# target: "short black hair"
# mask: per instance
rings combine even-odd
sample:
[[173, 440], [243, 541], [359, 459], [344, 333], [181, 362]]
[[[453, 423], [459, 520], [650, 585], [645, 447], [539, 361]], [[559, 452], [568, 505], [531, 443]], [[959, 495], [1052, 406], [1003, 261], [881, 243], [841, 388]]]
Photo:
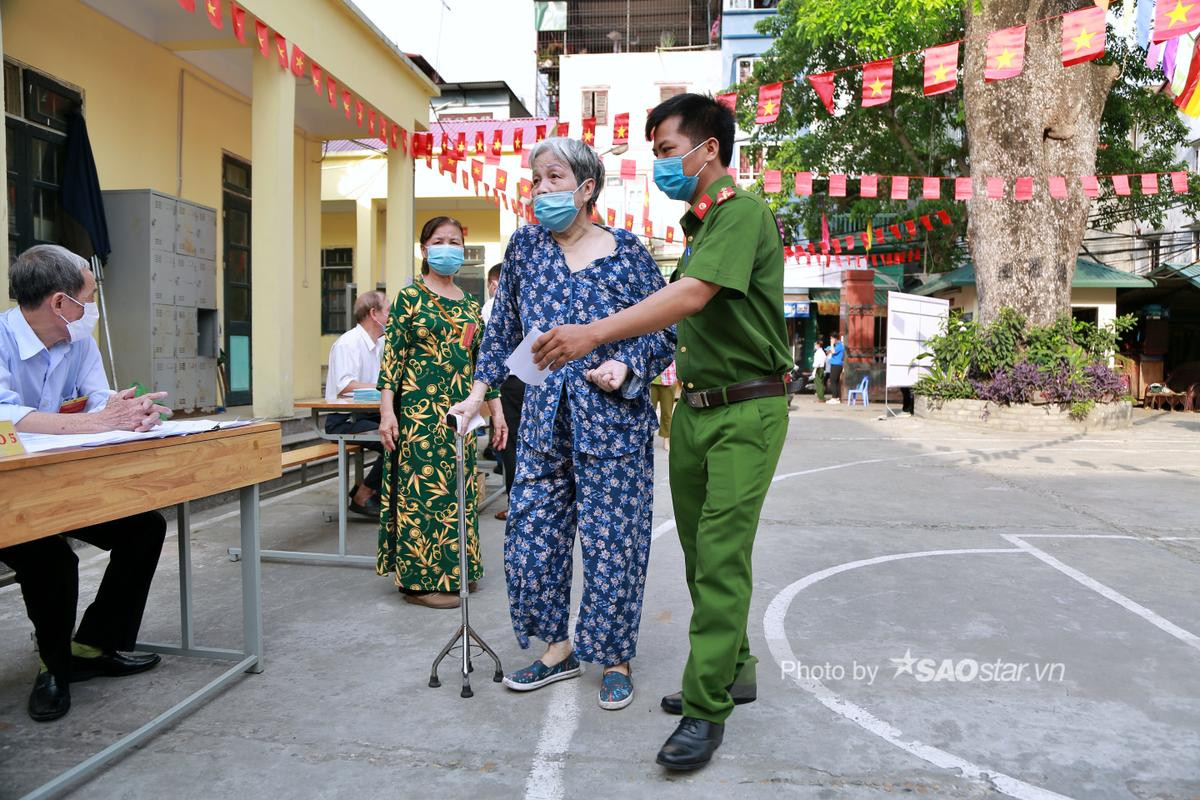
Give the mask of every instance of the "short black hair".
[[502, 268], [502, 264], [496, 264], [489, 268], [487, 275], [487, 281], [495, 280], [499, 280], [500, 275]]
[[736, 127], [733, 113], [725, 106], [717, 102], [712, 96], [692, 93], [683, 93], [668, 98], [650, 111], [645, 128], [646, 140], [651, 140], [654, 129], [668, 119], [675, 116], [680, 117], [679, 129], [695, 146], [712, 137], [719, 141], [719, 156], [722, 166], [728, 167], [732, 161]]

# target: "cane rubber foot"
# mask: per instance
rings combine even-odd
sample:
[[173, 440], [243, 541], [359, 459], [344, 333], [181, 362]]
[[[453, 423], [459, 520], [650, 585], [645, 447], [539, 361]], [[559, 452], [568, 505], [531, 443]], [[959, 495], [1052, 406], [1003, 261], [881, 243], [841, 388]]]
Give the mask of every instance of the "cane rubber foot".
[[437, 676], [431, 676], [427, 685], [432, 688], [439, 688], [441, 685], [441, 683]]
[[464, 686], [461, 691], [460, 696], [464, 698], [468, 698], [473, 697], [473, 692], [470, 686]]
[[500, 683], [503, 679], [503, 673], [500, 671], [495, 671], [493, 678], [493, 682]]

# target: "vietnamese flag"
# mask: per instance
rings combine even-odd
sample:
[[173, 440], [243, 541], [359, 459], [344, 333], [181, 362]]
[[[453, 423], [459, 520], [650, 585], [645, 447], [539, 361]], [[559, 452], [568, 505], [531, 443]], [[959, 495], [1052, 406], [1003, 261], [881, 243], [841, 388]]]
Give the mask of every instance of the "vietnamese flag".
[[892, 94], [893, 70], [893, 63], [891, 58], [865, 64], [863, 68], [862, 107], [871, 107], [885, 104], [889, 102]]
[[833, 100], [834, 90], [834, 77], [835, 73], [830, 72], [807, 76], [808, 81], [821, 100], [828, 113], [834, 114], [834, 104]]
[[675, 231], [673, 226], [668, 226], [666, 230], [666, 243], [670, 244], [674, 242]]
[[878, 175], [863, 175], [860, 179], [860, 196], [866, 198], [875, 198], [878, 194]]
[[294, 42], [292, 46], [291, 71], [298, 77], [303, 77], [307, 61], [305, 55], [299, 47]]
[[565, 137], [569, 136], [569, 122], [558, 122], [556, 125], [556, 137]]
[[205, 0], [205, 5], [208, 18], [214, 28], [223, 29], [223, 20], [221, 12], [221, 0]]
[[323, 73], [321, 68], [314, 62], [310, 62], [311, 76], [312, 85], [315, 93], [319, 95], [323, 94], [322, 82], [321, 78]]
[[178, 0], [181, 8], [186, 11], [194, 13], [195, 9], [195, 0]]
[[1015, 77], [1021, 74], [1023, 66], [1026, 32], [1026, 26], [1020, 25], [995, 31], [988, 36], [984, 76], [986, 81], [996, 81]]
[[337, 105], [337, 90], [336, 83], [326, 75], [326, 89], [327, 99], [330, 106], [336, 109]]
[[535, 128], [535, 144], [543, 141], [546, 139], [547, 127], [546, 125], [537, 125]]
[[782, 172], [779, 170], [764, 170], [764, 191], [770, 193], [778, 193], [782, 191]]
[[477, 159], [473, 159], [471, 162], [471, 174], [473, 179], [478, 182], [482, 180], [484, 167], [483, 162]]
[[443, 153], [449, 153], [451, 150], [450, 140], [448, 134], [443, 130], [441, 137], [440, 151]]
[[606, 210], [606, 220], [608, 227], [615, 227], [616, 213], [614, 209], [610, 208]]
[[[716, 94], [714, 98], [719, 104], [729, 109], [730, 113], [736, 113], [736, 107], [738, 95], [736, 91], [730, 92]], [[668, 228], [669, 232], [672, 229]]]
[[629, 113], [622, 113], [614, 116], [612, 145], [628, 144], [629, 140]]
[[907, 200], [909, 195], [909, 178], [906, 176], [893, 176], [891, 186], [891, 199], [896, 200]]
[[231, 19], [233, 30], [238, 41], [243, 44], [246, 44], [245, 31], [245, 10], [233, 3], [230, 4], [231, 12]]
[[794, 178], [794, 193], [798, 196], [811, 196], [812, 190], [813, 174], [810, 172], [797, 172]]
[[263, 57], [270, 57], [269, 41], [269, 29], [262, 21], [255, 20], [256, 37], [260, 51]]
[[286, 39], [277, 32], [274, 35], [276, 52], [279, 65], [283, 70], [291, 70], [291, 60], [289, 59], [287, 43]]
[[484, 135], [482, 130], [475, 131], [474, 144], [474, 151], [476, 154], [480, 154], [484, 153], [486, 146]]
[[937, 200], [941, 198], [940, 178], [936, 177], [924, 177], [922, 180], [922, 197], [926, 200]]
[[622, 159], [620, 166], [620, 176], [621, 180], [634, 180], [636, 177], [636, 160], [630, 159]]
[[388, 145], [388, 123], [381, 113], [378, 116], [378, 128], [379, 138], [382, 140], [385, 150]]
[[646, 238], [653, 238], [653, 225], [651, 221], [647, 220], [644, 223], [644, 227], [643, 231]]
[[503, 134], [501, 129], [496, 129], [493, 134], [492, 147], [492, 154], [496, 156], [501, 156], [503, 149]]
[[624, 228], [627, 231], [632, 232], [634, 224], [634, 216], [630, 213], [625, 213]]
[[352, 94], [347, 90], [343, 90], [342, 99], [342, 103], [345, 115], [348, 120], [352, 118]]
[[529, 179], [523, 178], [519, 180], [518, 189], [519, 195], [522, 200], [528, 200], [531, 198], [532, 184]]
[[777, 82], [759, 87], [757, 112], [755, 122], [759, 124], [770, 124], [777, 120], [781, 106], [782, 90], [782, 82]]
[[524, 151], [523, 142], [523, 130], [518, 128], [519, 129], [514, 130], [512, 137], [513, 147], [514, 153], [520, 153]]
[[958, 42], [925, 49], [924, 54], [924, 96], [932, 96], [951, 91], [955, 89], [957, 84], [957, 75], [959, 47]]
[[1061, 55], [1063, 67], [1073, 65], [1102, 57], [1105, 51], [1106, 22], [1104, 9], [1099, 6], [1089, 6], [1067, 14], [1063, 17], [1062, 24]]
[[1193, 30], [1200, 25], [1200, 4], [1193, 0], [1189, 2], [1182, 0], [1157, 0], [1152, 40], [1154, 43], [1166, 41], [1180, 36]]
[[581, 137], [583, 142], [589, 146], [593, 146], [595, 142], [595, 138], [596, 118], [584, 118], [582, 121], [583, 132]]
[[507, 173], [503, 170], [497, 169], [496, 174], [496, 187], [498, 191], [503, 192], [507, 190]]
[[408, 133], [406, 129], [394, 125], [392, 131], [392, 147], [395, 148], [398, 146], [402, 153], [406, 153], [408, 149]]
[[369, 136], [374, 137], [376, 125], [376, 113], [374, 109], [368, 109], [368, 132]]
[[458, 158], [464, 158], [467, 150], [466, 139], [466, 135], [465, 131], [458, 131], [456, 138], [456, 143], [455, 148]]

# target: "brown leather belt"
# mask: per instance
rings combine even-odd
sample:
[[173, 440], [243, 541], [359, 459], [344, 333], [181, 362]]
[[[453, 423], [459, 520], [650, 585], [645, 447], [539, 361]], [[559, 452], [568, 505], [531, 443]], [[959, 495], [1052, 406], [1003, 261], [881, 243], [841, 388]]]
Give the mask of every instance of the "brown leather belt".
[[682, 395], [686, 403], [693, 409], [702, 409], [727, 405], [754, 399], [787, 395], [787, 375], [757, 379], [720, 388], [691, 392], [685, 390]]

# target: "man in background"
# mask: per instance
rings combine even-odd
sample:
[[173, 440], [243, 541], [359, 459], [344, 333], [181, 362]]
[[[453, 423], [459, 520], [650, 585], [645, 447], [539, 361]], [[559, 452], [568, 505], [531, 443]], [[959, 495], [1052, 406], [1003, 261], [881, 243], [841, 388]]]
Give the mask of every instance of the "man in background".
[[[324, 398], [328, 402], [351, 397], [355, 389], [375, 389], [380, 367], [382, 339], [388, 316], [387, 298], [382, 291], [368, 291], [357, 297], [353, 310], [355, 326], [337, 339], [330, 350]], [[380, 454], [369, 470], [364, 480], [355, 486], [349, 498], [348, 510], [378, 520], [380, 511], [379, 493], [382, 479], [383, 449], [379, 442], [363, 442], [363, 446]], [[357, 412], [349, 414], [330, 414], [326, 421], [326, 432], [332, 434], [355, 434], [379, 429], [378, 413]]]

